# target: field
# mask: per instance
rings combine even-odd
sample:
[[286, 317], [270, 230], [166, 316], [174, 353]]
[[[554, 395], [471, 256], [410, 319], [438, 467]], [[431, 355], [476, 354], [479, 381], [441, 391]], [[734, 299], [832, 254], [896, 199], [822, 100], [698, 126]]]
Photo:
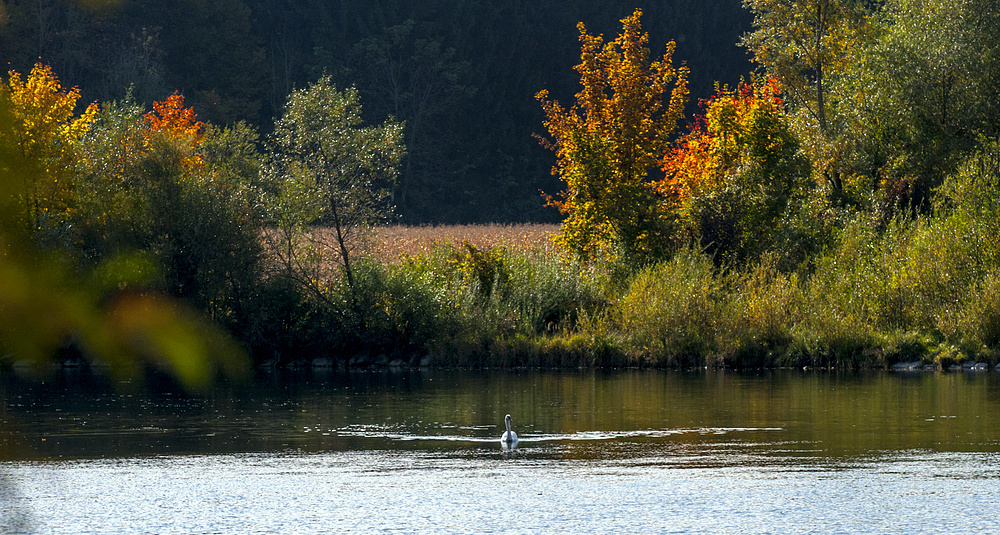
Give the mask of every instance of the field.
[[402, 258], [432, 251], [435, 247], [443, 245], [459, 245], [466, 241], [481, 249], [488, 249], [500, 246], [514, 250], [532, 250], [549, 247], [553, 247], [552, 238], [559, 230], [558, 224], [515, 224], [511, 225], [491, 224], [474, 225], [408, 226], [396, 225], [375, 228], [363, 248], [379, 261], [389, 263], [395, 262]]

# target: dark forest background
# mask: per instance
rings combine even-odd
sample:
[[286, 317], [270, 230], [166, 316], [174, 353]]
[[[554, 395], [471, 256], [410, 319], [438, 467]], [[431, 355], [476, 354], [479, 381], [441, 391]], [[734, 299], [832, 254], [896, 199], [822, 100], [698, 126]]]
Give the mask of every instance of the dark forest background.
[[[412, 224], [535, 221], [556, 221], [557, 211], [545, 207], [538, 191], [558, 192], [561, 183], [549, 173], [555, 156], [537, 144], [531, 133], [542, 132], [544, 115], [532, 95], [544, 88], [555, 98], [568, 103], [578, 90], [579, 76], [571, 69], [579, 60], [577, 22], [584, 21], [589, 31], [613, 38], [635, 3], [603, 0], [549, 1], [375, 0], [124, 0], [8, 0], [0, 3], [0, 58], [6, 67], [26, 74], [38, 60], [51, 65], [65, 87], [79, 86], [83, 102], [131, 99], [147, 106], [179, 90], [202, 119], [222, 126], [245, 120], [265, 137], [290, 92], [328, 74], [340, 87], [356, 86], [361, 93], [367, 119], [375, 124], [390, 115], [406, 122], [407, 157], [394, 198], [400, 221]], [[752, 69], [746, 51], [735, 45], [753, 20], [738, 0], [671, 0], [644, 5], [643, 28], [649, 32], [652, 55], [662, 54], [666, 41], [676, 40], [675, 64], [684, 62], [691, 68], [689, 110], [712, 93], [714, 82], [733, 84]]]

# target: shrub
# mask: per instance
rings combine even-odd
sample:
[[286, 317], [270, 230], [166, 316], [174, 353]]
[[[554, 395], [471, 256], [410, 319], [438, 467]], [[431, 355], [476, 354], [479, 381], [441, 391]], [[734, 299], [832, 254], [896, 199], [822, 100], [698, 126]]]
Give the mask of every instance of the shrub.
[[732, 367], [772, 367], [786, 351], [792, 340], [792, 329], [801, 317], [804, 296], [798, 275], [781, 273], [777, 268], [777, 256], [768, 254], [749, 270], [734, 277], [721, 308], [719, 353], [724, 365]]
[[696, 251], [688, 249], [679, 252], [672, 260], [651, 266], [639, 272], [624, 295], [616, 304], [617, 321], [628, 338], [632, 349], [643, 356], [649, 364], [685, 367], [704, 365], [710, 352], [716, 349], [715, 331], [722, 287], [709, 257]]

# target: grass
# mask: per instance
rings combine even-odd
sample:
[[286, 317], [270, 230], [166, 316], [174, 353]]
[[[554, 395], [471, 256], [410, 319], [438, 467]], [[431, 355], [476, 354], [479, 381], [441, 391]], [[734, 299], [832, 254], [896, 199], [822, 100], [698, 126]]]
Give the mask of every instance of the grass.
[[502, 247], [510, 251], [523, 251], [543, 249], [552, 247], [552, 238], [559, 230], [558, 224], [525, 224], [503, 225], [499, 224], [418, 226], [392, 225], [375, 228], [366, 239], [368, 243], [364, 245], [363, 250], [372, 256], [373, 260], [380, 263], [399, 263], [403, 258], [432, 253], [435, 248], [444, 245], [461, 245], [464, 241], [484, 250]]

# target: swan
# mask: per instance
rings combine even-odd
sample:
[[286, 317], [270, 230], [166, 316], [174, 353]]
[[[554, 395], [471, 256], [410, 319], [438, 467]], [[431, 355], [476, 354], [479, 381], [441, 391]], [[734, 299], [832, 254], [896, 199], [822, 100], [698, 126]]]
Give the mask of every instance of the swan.
[[505, 415], [506, 430], [500, 439], [501, 444], [506, 448], [511, 448], [515, 447], [518, 441], [517, 434], [511, 430], [511, 424], [512, 418], [510, 414]]

